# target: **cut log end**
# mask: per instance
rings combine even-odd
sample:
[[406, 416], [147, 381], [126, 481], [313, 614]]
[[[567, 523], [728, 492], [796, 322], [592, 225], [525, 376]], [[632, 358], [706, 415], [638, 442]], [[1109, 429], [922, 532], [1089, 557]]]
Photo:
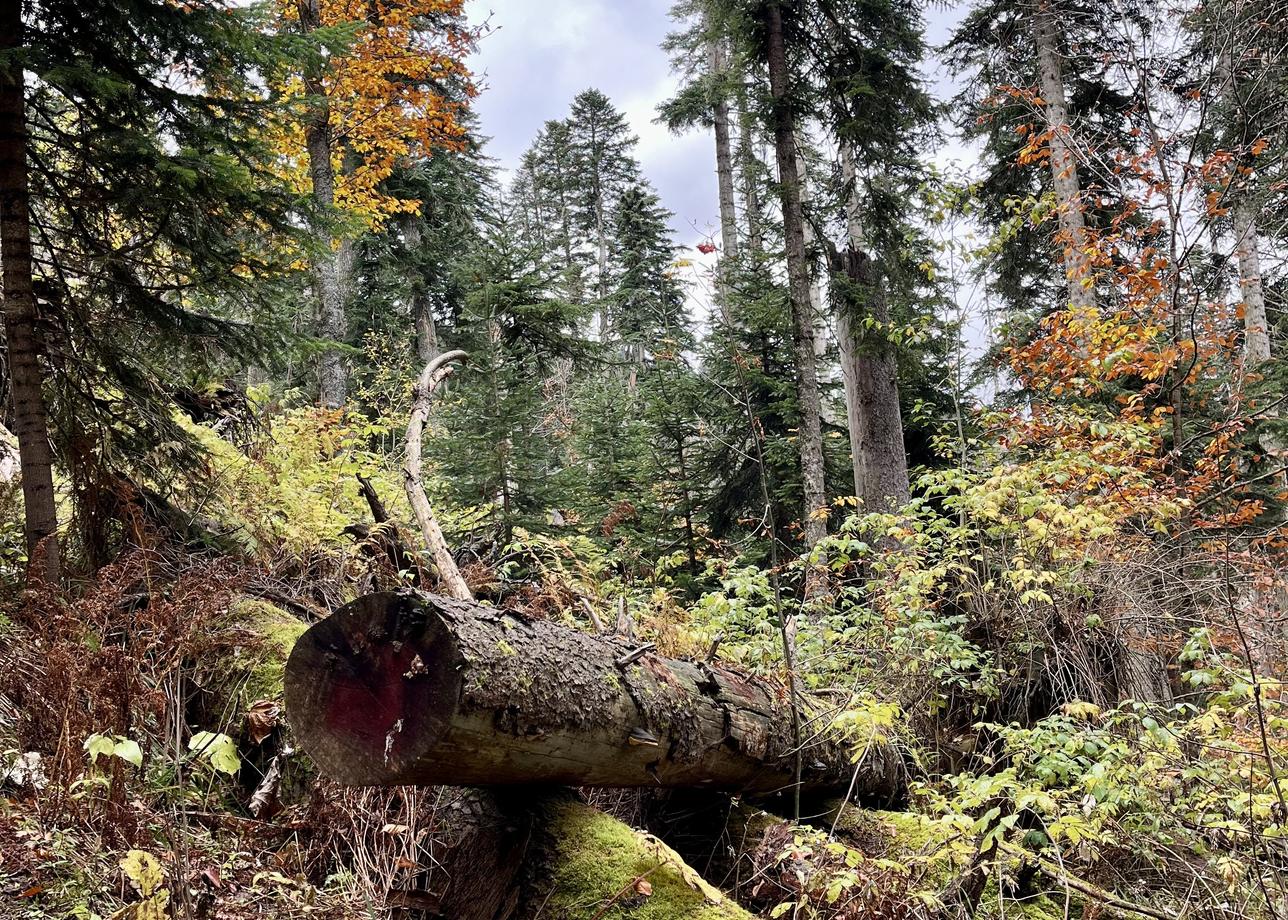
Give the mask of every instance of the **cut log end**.
[[458, 651], [454, 638], [431, 606], [419, 603], [414, 595], [401, 593], [364, 596], [308, 630], [297, 643], [286, 665], [285, 696], [292, 724], [305, 749], [325, 773], [341, 782], [354, 785], [394, 785], [402, 782], [408, 767], [429, 753], [449, 725], [460, 698], [461, 680]]

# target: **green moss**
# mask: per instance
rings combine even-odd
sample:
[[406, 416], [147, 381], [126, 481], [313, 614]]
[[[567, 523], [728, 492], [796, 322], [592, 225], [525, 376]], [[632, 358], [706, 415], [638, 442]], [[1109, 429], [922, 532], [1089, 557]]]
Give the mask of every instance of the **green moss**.
[[281, 699], [286, 660], [299, 637], [307, 628], [307, 624], [285, 611], [263, 600], [244, 598], [238, 600], [230, 607], [229, 616], [232, 624], [252, 634], [256, 639], [249, 645], [241, 649], [234, 670], [245, 673], [244, 698], [248, 704], [261, 699]]
[[561, 801], [546, 807], [543, 819], [553, 840], [549, 863], [551, 877], [546, 884], [552, 885], [543, 915], [555, 920], [588, 920], [635, 879], [644, 877], [652, 891], [646, 898], [630, 888], [602, 915], [607, 920], [751, 920], [752, 915], [704, 882], [665, 844], [579, 802]]

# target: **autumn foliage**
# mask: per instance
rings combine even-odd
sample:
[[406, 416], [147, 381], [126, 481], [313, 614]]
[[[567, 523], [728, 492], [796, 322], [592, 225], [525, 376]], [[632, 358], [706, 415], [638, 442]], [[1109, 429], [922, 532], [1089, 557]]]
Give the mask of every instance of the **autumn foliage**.
[[[371, 229], [392, 215], [418, 212], [420, 201], [399, 196], [383, 186], [399, 165], [432, 155], [435, 150], [460, 150], [467, 136], [462, 121], [466, 103], [477, 93], [464, 59], [476, 36], [463, 20], [463, 0], [322, 0], [319, 9], [327, 57], [323, 81], [332, 136], [337, 206]], [[294, 117], [279, 125], [279, 145], [290, 166], [292, 178], [301, 190], [308, 190], [303, 117]], [[283, 90], [302, 103], [316, 104], [317, 100], [307, 100], [300, 73], [285, 74]], [[289, 29], [300, 21], [297, 0], [278, 0], [282, 27]]]

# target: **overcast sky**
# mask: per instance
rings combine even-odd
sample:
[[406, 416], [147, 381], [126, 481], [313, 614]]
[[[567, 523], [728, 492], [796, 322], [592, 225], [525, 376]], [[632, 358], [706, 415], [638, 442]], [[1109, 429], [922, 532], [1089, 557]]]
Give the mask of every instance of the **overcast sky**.
[[[657, 104], [670, 96], [676, 85], [666, 54], [658, 46], [673, 25], [668, 15], [671, 0], [466, 0], [470, 21], [491, 27], [472, 63], [485, 88], [475, 104], [484, 134], [492, 138], [487, 149], [503, 168], [512, 169], [546, 120], [565, 116], [573, 96], [589, 86], [603, 91], [626, 116], [640, 141], [637, 152], [645, 173], [675, 216], [673, 223], [678, 243], [691, 246], [716, 230], [717, 210], [713, 139], [700, 129], [677, 137], [653, 122]], [[931, 14], [929, 41], [941, 41], [959, 14], [952, 8]], [[930, 80], [941, 84], [943, 76], [928, 69]]]
[[[502, 169], [512, 170], [546, 120], [564, 117], [575, 94], [591, 86], [602, 91], [624, 112], [640, 142], [636, 152], [646, 174], [673, 215], [674, 238], [694, 264], [690, 274], [690, 304], [698, 320], [707, 312], [708, 269], [716, 256], [703, 258], [692, 248], [705, 239], [718, 237], [718, 206], [711, 132], [694, 130], [678, 137], [654, 122], [657, 104], [671, 96], [678, 82], [659, 43], [675, 27], [668, 15], [672, 0], [467, 0], [468, 17], [473, 24], [487, 23], [488, 30], [472, 63], [483, 89], [475, 104], [483, 134], [490, 138], [487, 150]], [[932, 45], [943, 42], [966, 8], [963, 0], [943, 0], [927, 16], [927, 42]], [[929, 60], [923, 69], [933, 91], [940, 99], [950, 96], [954, 87], [942, 69]], [[951, 141], [935, 156], [941, 164], [959, 159], [964, 151]]]

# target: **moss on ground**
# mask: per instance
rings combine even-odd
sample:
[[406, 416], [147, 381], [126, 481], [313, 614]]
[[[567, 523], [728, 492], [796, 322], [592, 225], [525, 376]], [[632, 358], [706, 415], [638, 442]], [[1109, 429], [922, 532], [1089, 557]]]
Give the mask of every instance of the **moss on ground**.
[[230, 623], [252, 634], [256, 638], [252, 643], [239, 649], [237, 662], [233, 669], [246, 675], [242, 692], [244, 703], [249, 704], [261, 699], [278, 700], [282, 697], [286, 661], [295, 643], [308, 625], [293, 615], [263, 600], [240, 598], [229, 608]]
[[[555, 920], [587, 920], [598, 915], [614, 896], [618, 896], [601, 916], [607, 920], [751, 920], [752, 915], [705, 882], [675, 852], [661, 842], [579, 802], [563, 800], [547, 806], [538, 820], [547, 822], [551, 851], [548, 855], [548, 895], [542, 915]], [[633, 883], [643, 878], [651, 892], [644, 896]], [[538, 904], [547, 894], [544, 889], [537, 898]]]

